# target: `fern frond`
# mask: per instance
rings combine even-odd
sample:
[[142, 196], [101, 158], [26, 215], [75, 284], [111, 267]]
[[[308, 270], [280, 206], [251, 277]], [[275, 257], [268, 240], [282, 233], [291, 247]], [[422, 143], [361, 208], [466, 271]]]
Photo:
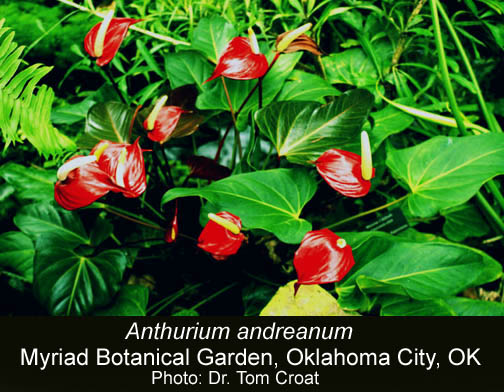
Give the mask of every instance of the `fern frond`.
[[6, 148], [12, 143], [19, 142], [26, 138], [37, 150], [41, 154], [46, 157], [59, 154], [65, 150], [75, 149], [75, 143], [52, 126], [50, 119], [50, 114], [54, 97], [54, 91], [45, 85], [38, 86], [39, 81], [53, 68], [37, 63], [19, 71], [22, 61], [20, 57], [25, 47], [17, 45], [14, 41], [14, 33], [8, 27], [3, 27], [5, 19], [0, 19], [0, 127]]

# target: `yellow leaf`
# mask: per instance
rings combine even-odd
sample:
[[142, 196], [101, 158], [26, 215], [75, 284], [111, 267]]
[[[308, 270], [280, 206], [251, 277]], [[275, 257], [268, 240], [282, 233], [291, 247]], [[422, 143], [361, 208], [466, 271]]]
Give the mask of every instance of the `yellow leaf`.
[[348, 316], [356, 314], [344, 312], [339, 306], [335, 298], [330, 294], [318, 285], [301, 285], [295, 297], [294, 294], [294, 283], [297, 281], [292, 281], [284, 286], [280, 287], [265, 308], [261, 311], [260, 316]]

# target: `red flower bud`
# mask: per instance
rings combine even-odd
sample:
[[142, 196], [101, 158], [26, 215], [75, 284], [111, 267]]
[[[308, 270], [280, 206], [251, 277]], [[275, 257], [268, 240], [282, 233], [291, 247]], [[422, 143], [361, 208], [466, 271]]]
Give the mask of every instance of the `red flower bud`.
[[309, 231], [304, 237], [294, 257], [294, 266], [298, 276], [298, 280], [295, 285], [295, 293], [301, 284], [323, 284], [336, 282], [342, 280], [355, 263], [350, 246], [346, 244], [346, 241], [328, 229], [321, 230]]
[[[371, 185], [371, 181], [362, 179], [362, 172], [361, 157], [357, 154], [343, 150], [331, 149], [322, 154], [315, 163], [319, 173], [324, 179], [333, 189], [346, 196], [355, 198], [364, 196], [369, 192]], [[372, 174], [373, 178], [375, 171], [373, 167]]]
[[[240, 218], [226, 211], [217, 213], [215, 219], [223, 222], [217, 223], [211, 219], [205, 226], [198, 239], [198, 247], [211, 254], [214, 259], [219, 260], [224, 260], [228, 257], [238, 252], [242, 242], [245, 238], [244, 234], [240, 232], [242, 226]], [[229, 229], [221, 225], [223, 224], [228, 226], [239, 233], [234, 233]]]
[[141, 21], [140, 19], [124, 18], [112, 18], [106, 30], [102, 44], [96, 41], [99, 40], [99, 31], [103, 21], [94, 26], [87, 34], [84, 41], [84, 47], [87, 53], [92, 57], [97, 57], [96, 65], [103, 66], [109, 63], [113, 58], [117, 52], [127, 33], [130, 26]]
[[155, 119], [153, 130], [148, 128], [148, 119], [145, 120], [143, 124], [144, 128], [151, 131], [147, 135], [149, 139], [155, 142], [162, 144], [172, 137], [173, 133], [176, 128], [180, 118], [181, 114], [187, 112], [180, 107], [174, 106], [166, 106], [161, 108]]
[[268, 63], [266, 58], [263, 54], [254, 52], [249, 39], [244, 37], [235, 37], [228, 45], [220, 57], [217, 65], [211, 77], [204, 82], [208, 82], [220, 76], [224, 76], [231, 79], [244, 80], [256, 79], [264, 75], [268, 69]]
[[[71, 210], [89, 205], [109, 192], [121, 192], [126, 197], [131, 198], [140, 196], [146, 190], [146, 182], [143, 155], [137, 139], [134, 144], [127, 144], [102, 141], [94, 147], [89, 158], [96, 156], [94, 161], [89, 160], [74, 168], [67, 164], [83, 156], [73, 157], [63, 165], [58, 172], [59, 181], [55, 185], [55, 199], [63, 208]], [[65, 166], [70, 166], [70, 171], [65, 171]]]

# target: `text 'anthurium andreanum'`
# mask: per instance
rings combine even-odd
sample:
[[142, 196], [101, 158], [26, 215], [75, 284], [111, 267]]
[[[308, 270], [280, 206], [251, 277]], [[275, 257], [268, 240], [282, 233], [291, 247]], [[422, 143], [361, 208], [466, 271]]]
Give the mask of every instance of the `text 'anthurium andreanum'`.
[[143, 124], [144, 128], [148, 131], [150, 131], [147, 135], [150, 140], [163, 144], [172, 137], [176, 137], [173, 131], [175, 131], [181, 115], [187, 111], [177, 106], [164, 106], [168, 98], [166, 95], [160, 98], [156, 103], [151, 112]]
[[55, 186], [55, 200], [65, 209], [72, 210], [90, 205], [92, 203], [109, 192], [122, 193], [125, 197], [132, 198], [140, 196], [146, 190], [146, 181], [143, 154], [137, 139], [133, 144], [116, 143], [108, 141], [102, 141], [93, 148], [89, 156], [77, 156], [72, 158], [59, 168], [57, 175], [58, 180]]
[[362, 156], [348, 151], [333, 149], [324, 152], [315, 162], [318, 172], [333, 189], [346, 196], [355, 198], [364, 196], [369, 192], [371, 185], [371, 180], [374, 176], [375, 170], [372, 166], [372, 159], [369, 138], [367, 132], [363, 131], [361, 135], [361, 140]]
[[113, 58], [117, 52], [127, 33], [130, 26], [141, 21], [140, 19], [124, 18], [113, 18], [114, 11], [110, 10], [105, 16], [102, 22], [100, 22], [91, 29], [86, 36], [84, 42], [84, 47], [87, 53], [92, 57], [97, 58], [96, 63], [99, 66], [103, 66], [109, 63]]
[[341, 280], [355, 264], [351, 248], [344, 239], [340, 237], [327, 228], [321, 230], [309, 231], [304, 237], [294, 257], [294, 266], [298, 276], [298, 280], [295, 285], [295, 294], [300, 285], [321, 284], [333, 283]]
[[211, 254], [214, 259], [219, 260], [224, 260], [228, 257], [237, 253], [245, 237], [241, 230], [242, 226], [241, 219], [237, 216], [228, 212], [223, 211], [216, 214], [209, 214], [209, 220], [198, 238], [198, 247]]
[[256, 37], [252, 29], [249, 29], [249, 37], [237, 37], [231, 40], [220, 57], [217, 65], [211, 77], [206, 80], [205, 83], [222, 76], [232, 79], [241, 80], [247, 80], [259, 78], [267, 72], [268, 68], [268, 63], [266, 57], [260, 51]]

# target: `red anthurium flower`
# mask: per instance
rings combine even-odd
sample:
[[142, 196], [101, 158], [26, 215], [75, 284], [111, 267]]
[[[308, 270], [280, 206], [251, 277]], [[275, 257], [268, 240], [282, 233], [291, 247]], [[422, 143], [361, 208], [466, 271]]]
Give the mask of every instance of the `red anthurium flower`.
[[91, 56], [97, 58], [96, 64], [99, 66], [103, 66], [107, 64], [113, 59], [126, 35], [130, 26], [141, 21], [140, 19], [124, 18], [113, 18], [113, 9], [104, 17], [103, 21], [94, 26], [87, 34], [84, 41], [84, 46], [87, 53]]
[[362, 144], [362, 157], [357, 154], [343, 150], [333, 149], [327, 151], [320, 156], [315, 163], [319, 173], [330, 186], [337, 191], [346, 196], [355, 198], [364, 196], [369, 192], [371, 185], [370, 179], [374, 177], [375, 171], [372, 165], [368, 134], [364, 131], [361, 138]]
[[323, 284], [336, 282], [342, 280], [355, 263], [351, 247], [347, 245], [346, 241], [328, 229], [309, 231], [304, 237], [294, 257], [294, 266], [298, 276], [298, 280], [295, 285], [295, 294], [301, 284]]
[[144, 128], [150, 132], [147, 135], [150, 140], [163, 144], [165, 142], [171, 137], [178, 124], [181, 114], [187, 112], [179, 106], [163, 106], [169, 98], [165, 95], [160, 98], [156, 103], [153, 109], [143, 124]]
[[176, 239], [178, 234], [178, 217], [177, 219], [178, 213], [178, 204], [176, 200], [174, 216], [170, 226], [166, 232], [165, 235], [165, 240], [167, 243], [171, 243], [175, 242]]
[[226, 48], [219, 58], [218, 63], [211, 77], [204, 82], [205, 83], [222, 76], [232, 79], [241, 80], [247, 80], [259, 78], [267, 72], [268, 68], [268, 63], [266, 57], [259, 52], [259, 48], [253, 31], [249, 28], [249, 38], [241, 37], [237, 37], [230, 41]]
[[199, 236], [197, 246], [209, 253], [217, 260], [224, 260], [228, 257], [238, 252], [242, 242], [245, 238], [244, 234], [240, 232], [242, 226], [240, 217], [224, 211], [217, 214], [209, 214], [210, 219]]
[[126, 197], [138, 197], [146, 190], [145, 170], [142, 152], [137, 140], [133, 145], [102, 141], [94, 147], [89, 156], [79, 156], [71, 158], [57, 171], [58, 180], [55, 186], [55, 200], [65, 209], [72, 210], [89, 205], [109, 192], [121, 192]]

